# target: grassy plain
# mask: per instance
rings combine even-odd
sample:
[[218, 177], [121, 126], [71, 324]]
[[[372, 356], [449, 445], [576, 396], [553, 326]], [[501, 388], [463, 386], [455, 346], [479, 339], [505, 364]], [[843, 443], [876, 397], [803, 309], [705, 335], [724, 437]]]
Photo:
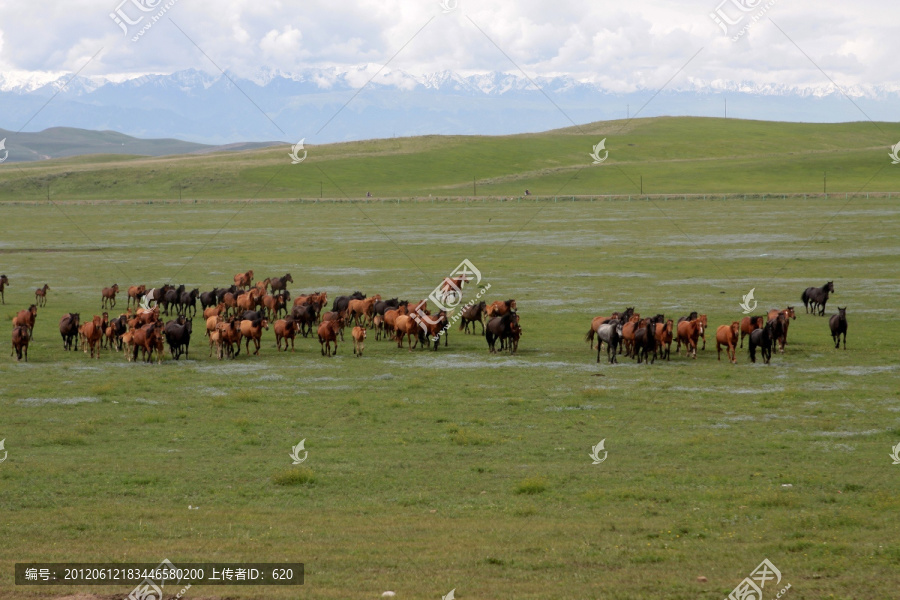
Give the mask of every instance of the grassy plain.
[[[32, 302], [34, 288], [49, 282], [49, 305], [40, 310], [28, 364], [0, 360], [0, 436], [9, 454], [0, 471], [0, 598], [43, 598], [79, 592], [126, 595], [130, 588], [14, 587], [13, 564], [26, 561], [301, 561], [307, 565], [303, 588], [194, 587], [187, 598], [377, 598], [387, 589], [404, 598], [439, 598], [455, 588], [456, 598], [722, 599], [766, 557], [780, 569], [792, 599], [892, 598], [900, 582], [899, 469], [887, 455], [900, 438], [898, 339], [900, 216], [894, 199], [833, 197], [807, 200], [506, 201], [347, 204], [267, 203], [130, 204], [3, 206], [0, 271], [10, 276], [0, 333], [7, 349], [12, 314]], [[260, 355], [219, 362], [208, 357], [202, 335], [195, 335], [189, 360], [137, 365], [106, 351], [98, 362], [63, 350], [55, 325], [64, 311], [98, 314], [102, 286], [175, 282], [208, 289], [251, 267], [259, 276], [293, 274], [292, 291], [363, 292], [422, 299], [462, 258], [470, 258], [492, 286], [488, 299], [517, 298], [524, 331], [518, 356], [489, 355], [482, 337], [451, 333], [449, 348], [413, 353], [370, 337], [364, 358], [354, 358], [348, 341], [333, 360], [320, 356], [317, 341], [300, 339], [296, 353], [276, 353], [271, 330]], [[848, 350], [834, 350], [825, 319], [800, 313], [791, 326], [788, 348], [768, 365], [750, 365], [744, 349], [735, 365], [716, 361], [714, 342], [694, 361], [675, 355], [669, 363], [600, 365], [583, 338], [592, 316], [631, 306], [676, 317], [697, 308], [716, 326], [740, 317], [740, 297], [753, 287], [761, 308], [797, 306], [802, 289], [833, 279], [837, 290], [827, 307], [848, 306]], [[290, 448], [304, 438], [309, 457], [302, 466], [291, 466]], [[588, 453], [603, 438], [609, 459], [593, 466]], [[263, 166], [243, 171], [240, 177], [265, 178]]]

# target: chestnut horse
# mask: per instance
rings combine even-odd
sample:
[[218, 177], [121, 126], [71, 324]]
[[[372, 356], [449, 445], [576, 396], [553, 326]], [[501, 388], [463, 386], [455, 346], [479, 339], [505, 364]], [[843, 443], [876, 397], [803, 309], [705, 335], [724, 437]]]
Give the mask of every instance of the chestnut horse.
[[729, 325], [723, 325], [718, 327], [716, 331], [716, 340], [717, 358], [721, 361], [721, 346], [725, 345], [726, 351], [726, 355], [733, 364], [736, 364], [736, 346], [738, 339], [740, 324], [736, 321]]
[[239, 288], [250, 288], [254, 274], [253, 270], [246, 271], [248, 272], [235, 274], [234, 277], [234, 285]]
[[12, 323], [13, 327], [24, 326], [29, 329], [30, 338], [33, 338], [33, 333], [37, 312], [37, 308], [33, 303], [28, 309], [19, 311], [13, 319]]
[[[318, 327], [317, 331], [318, 337], [321, 347], [321, 352], [323, 356], [334, 356], [337, 352], [337, 336], [339, 331], [341, 331], [341, 320], [324, 320]], [[332, 342], [334, 346], [333, 352], [331, 346]]]
[[352, 331], [352, 335], [354, 342], [354, 355], [361, 357], [363, 353], [365, 340], [367, 336], [367, 331], [365, 327], [355, 326]]
[[513, 312], [517, 310], [517, 305], [515, 299], [511, 299], [504, 301], [496, 301], [487, 306], [486, 311], [486, 317], [491, 318], [505, 315], [509, 312]]
[[700, 318], [679, 322], [677, 326], [677, 342], [676, 353], [680, 353], [680, 347], [682, 343], [686, 346], [687, 355], [695, 359], [697, 358], [697, 349], [698, 341], [704, 331], [704, 327]]
[[660, 358], [664, 357], [667, 361], [670, 360], [670, 352], [673, 339], [674, 324], [672, 319], [668, 319], [665, 323], [655, 323], [655, 333], [658, 347], [660, 354]]
[[130, 286], [127, 291], [128, 298], [126, 306], [130, 308], [133, 301], [135, 308], [140, 305], [140, 301], [147, 292], [146, 285], [141, 284], [137, 286]]
[[90, 352], [90, 358], [93, 358], [96, 350], [96, 358], [100, 359], [100, 342], [103, 334], [102, 317], [94, 314], [92, 321], [86, 323], [80, 327], [79, 332], [81, 335], [83, 346], [82, 350], [86, 353]]
[[751, 317], [743, 317], [740, 322], [740, 348], [743, 348], [744, 338], [750, 335], [754, 330], [762, 328], [764, 325], [766, 320], [764, 316], [755, 316]]
[[46, 305], [46, 300], [47, 292], [50, 288], [48, 284], [44, 284], [44, 286], [35, 290], [35, 303], [41, 307]]
[[284, 339], [285, 346], [284, 350], [287, 351], [288, 341], [290, 341], [291, 348], [291, 352], [294, 352], [294, 342], [296, 335], [300, 328], [300, 323], [296, 322], [290, 315], [283, 319], [277, 320], [274, 325], [274, 329], [276, 340], [277, 349], [281, 351], [281, 343]]

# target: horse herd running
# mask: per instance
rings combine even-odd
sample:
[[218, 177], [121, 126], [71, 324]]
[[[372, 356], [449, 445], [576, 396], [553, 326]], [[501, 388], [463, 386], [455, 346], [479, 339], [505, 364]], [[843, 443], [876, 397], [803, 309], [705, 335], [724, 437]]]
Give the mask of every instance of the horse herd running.
[[[608, 363], [618, 363], [617, 356], [623, 354], [627, 357], [652, 364], [658, 358], [670, 360], [672, 342], [676, 341], [676, 355], [684, 344], [687, 356], [697, 359], [698, 343], [702, 340], [702, 351], [706, 346], [707, 315], [694, 312], [679, 318], [677, 323], [661, 314], [644, 319], [632, 307], [628, 307], [624, 311], [595, 317], [585, 338], [594, 348], [594, 338], [597, 337], [597, 363], [601, 360], [601, 348], [606, 344]], [[720, 361], [723, 348], [729, 361], [736, 364], [736, 347], [743, 348], [745, 336], [749, 338], [748, 343], [749, 359], [755, 364], [758, 349], [764, 363], [768, 364], [775, 349], [784, 354], [791, 320], [797, 320], [793, 306], [787, 306], [784, 310], [770, 309], [766, 315], [744, 317], [740, 320], [718, 326], [715, 332], [717, 357]], [[812, 287], [806, 289], [801, 296], [808, 314], [823, 316], [829, 293], [834, 293], [834, 283], [830, 281], [820, 288]], [[846, 308], [838, 307], [838, 313], [830, 317], [829, 324], [835, 347], [839, 349], [841, 334], [845, 350], [847, 326]]]
[[[126, 311], [113, 319], [106, 310], [114, 309], [119, 288], [117, 283], [101, 291], [101, 314], [82, 324], [79, 313], [66, 313], [58, 324], [64, 350], [81, 350], [99, 359], [101, 348], [123, 352], [129, 360], [162, 361], [166, 343], [174, 360], [187, 356], [199, 303], [210, 354], [220, 359], [239, 357], [242, 342], [246, 353], [260, 354], [263, 332], [273, 326], [277, 351], [294, 351], [296, 335], [318, 337], [322, 356], [334, 356], [345, 329], [350, 326], [355, 356], [362, 356], [369, 330], [374, 330], [376, 340], [394, 340], [398, 347], [439, 349], [441, 337], [447, 347], [450, 321], [444, 309], [432, 314], [426, 300], [413, 302], [357, 292], [335, 298], [329, 311], [324, 311], [328, 299], [325, 291], [298, 295], [293, 299], [286, 286], [294, 281], [290, 273], [253, 283], [253, 270], [235, 274], [233, 285], [204, 292], [168, 285], [149, 289], [144, 284], [128, 287]], [[630, 306], [623, 311], [595, 317], [585, 338], [593, 350], [596, 337], [598, 364], [605, 343], [608, 363], [617, 364], [620, 354], [646, 364], [670, 358], [673, 341], [678, 355], [684, 345], [688, 357], [696, 359], [698, 350], [706, 350], [707, 316], [695, 311], [674, 321], [660, 314], [645, 319]], [[749, 359], [755, 363], [758, 350], [764, 363], [768, 364], [774, 351], [784, 354], [791, 320], [797, 320], [793, 306], [717, 326], [715, 336], [718, 361], [724, 349], [728, 361], [736, 363], [736, 352], [748, 337]], [[459, 312], [459, 331], [476, 334], [478, 323], [491, 353], [505, 350], [515, 354], [522, 331], [515, 299], [505, 301], [470, 303]], [[46, 305], [48, 284], [35, 291], [35, 303], [13, 316], [12, 346], [18, 360], [26, 359], [39, 308]], [[806, 288], [801, 297], [807, 313], [822, 316], [834, 285], [829, 281], [824, 286]], [[846, 350], [846, 306], [828, 319], [835, 348], [839, 348], [841, 336]], [[10, 284], [6, 275], [0, 275], [0, 299], [5, 305], [4, 288]], [[163, 315], [176, 317], [164, 322]]]
[[[448, 346], [449, 318], [443, 309], [432, 315], [426, 300], [412, 302], [395, 298], [384, 300], [380, 294], [369, 297], [360, 292], [334, 299], [331, 310], [323, 312], [328, 300], [326, 292], [302, 294], [293, 299], [286, 286], [294, 281], [290, 273], [253, 283], [254, 273], [250, 270], [234, 276], [232, 285], [201, 293], [199, 289], [187, 290], [185, 286], [165, 285], [150, 289], [145, 285], [130, 286], [127, 290], [126, 312], [111, 318], [108, 311], [115, 307], [120, 288], [115, 284], [101, 290], [101, 314], [82, 324], [80, 313], [66, 313], [58, 323], [64, 349], [77, 351], [80, 343], [84, 352], [99, 359], [101, 348], [123, 352], [129, 361], [144, 360], [162, 362], [166, 343], [173, 359], [187, 358], [199, 301], [210, 357], [214, 352], [218, 359], [238, 357], [242, 343], [247, 355], [253, 342], [255, 356], [260, 354], [263, 332], [273, 326], [277, 350], [294, 351], [296, 335], [317, 336], [323, 356], [335, 356], [339, 339], [344, 341], [344, 329], [350, 326], [355, 356], [362, 356], [369, 330], [374, 329], [377, 340], [394, 340], [401, 349], [405, 340], [410, 352], [416, 347], [438, 349], [441, 337]], [[515, 299], [466, 305], [460, 315], [460, 331], [475, 333], [479, 322], [490, 353], [506, 350], [515, 354], [522, 333]], [[13, 320], [13, 352], [26, 360], [39, 306], [45, 306], [47, 285], [37, 290], [36, 297], [43, 300], [18, 313]], [[0, 295], [9, 281], [5, 275], [0, 278]], [[174, 316], [165, 323], [163, 317]]]

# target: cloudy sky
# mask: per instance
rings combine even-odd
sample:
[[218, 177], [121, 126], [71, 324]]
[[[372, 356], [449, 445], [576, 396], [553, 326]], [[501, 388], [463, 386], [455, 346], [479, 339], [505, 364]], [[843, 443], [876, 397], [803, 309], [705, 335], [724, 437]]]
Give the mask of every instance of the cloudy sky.
[[[116, 76], [145, 73], [165, 73], [194, 68], [216, 73], [217, 66], [250, 78], [264, 68], [295, 72], [305, 68], [334, 66], [343, 69], [367, 65], [370, 72], [389, 62], [389, 68], [419, 74], [448, 70], [463, 73], [524, 70], [529, 76], [568, 74], [618, 92], [661, 86], [695, 55], [671, 84], [676, 88], [689, 82], [741, 81], [808, 87], [830, 86], [829, 77], [842, 87], [900, 86], [896, 25], [900, 20], [900, 4], [879, 0], [822, 3], [809, 0], [641, 0], [637, 2], [548, 0], [444, 0], [446, 13], [438, 0], [111, 0], [47, 0], [38, 4], [0, 0], [0, 71], [7, 76], [23, 77], [78, 71], [87, 76]], [[722, 19], [737, 22], [727, 28], [732, 36], [749, 26], [738, 41], [732, 41], [709, 15], [717, 12]], [[135, 42], [130, 40], [161, 11], [166, 13]], [[109, 14], [114, 13], [124, 25], [122, 29]]]

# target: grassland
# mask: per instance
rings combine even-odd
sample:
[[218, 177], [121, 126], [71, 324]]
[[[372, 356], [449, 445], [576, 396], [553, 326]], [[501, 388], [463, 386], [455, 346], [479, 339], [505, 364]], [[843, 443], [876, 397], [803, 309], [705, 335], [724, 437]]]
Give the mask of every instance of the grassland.
[[[0, 598], [42, 598], [78, 592], [125, 595], [130, 589], [14, 587], [13, 563], [24, 561], [303, 561], [307, 570], [303, 588], [192, 588], [187, 598], [376, 598], [389, 589], [402, 598], [439, 598], [455, 587], [457, 598], [722, 599], [766, 557], [792, 586], [786, 599], [888, 598], [900, 584], [899, 469], [887, 455], [900, 438], [897, 349], [899, 217], [895, 199], [841, 196], [784, 202], [705, 200], [561, 202], [527, 200], [382, 204], [234, 203], [4, 206], [0, 269], [10, 277], [0, 334], [8, 341], [10, 315], [31, 303], [34, 287], [50, 283], [49, 305], [39, 313], [29, 364], [0, 360], [0, 435], [10, 456], [0, 467]], [[364, 358], [354, 358], [348, 342], [334, 359], [323, 358], [314, 340], [300, 340], [295, 354], [277, 354], [270, 330], [260, 356], [220, 362], [207, 357], [203, 336], [195, 335], [190, 360], [142, 366], [106, 352], [98, 362], [63, 350], [55, 326], [64, 311], [99, 314], [100, 288], [113, 284], [181, 282], [207, 289], [250, 267], [263, 276], [292, 272], [292, 291], [364, 292], [421, 299], [464, 257], [474, 261], [492, 287], [488, 299], [517, 298], [524, 331], [517, 357], [488, 355], [483, 338], [451, 333], [449, 349], [411, 353], [370, 337]], [[848, 350], [834, 350], [824, 318], [801, 314], [791, 326], [788, 348], [768, 365], [750, 365], [744, 349], [735, 365], [716, 361], [714, 343], [694, 361], [681, 356], [651, 366], [598, 364], [583, 338], [592, 316], [629, 306], [673, 316], [700, 309], [715, 326], [738, 318], [740, 297], [753, 287], [761, 308], [798, 304], [801, 289], [833, 279], [837, 290], [828, 307], [848, 306]], [[267, 167], [259, 165], [234, 174], [246, 186], [265, 177]], [[291, 466], [290, 449], [303, 438], [310, 457], [301, 467]], [[749, 176], [732, 170], [702, 186], [734, 185]], [[587, 453], [604, 438], [609, 459], [593, 466]], [[363, 180], [346, 157], [334, 177]], [[417, 183], [398, 177], [395, 189], [410, 191]], [[538, 163], [549, 154], [524, 145]], [[585, 143], [572, 137], [572, 160]], [[86, 171], [76, 177], [112, 177]], [[223, 175], [224, 164], [205, 163]]]
[[[291, 165], [287, 146], [250, 151], [152, 158], [132, 156], [97, 155], [36, 163], [3, 165], [0, 169], [0, 202], [54, 200], [309, 198], [363, 198], [367, 192], [378, 198], [485, 196], [521, 196], [525, 189], [539, 196], [625, 194], [729, 194], [842, 193], [893, 191], [900, 189], [900, 170], [891, 168], [887, 154], [900, 135], [900, 123], [803, 124], [707, 118], [652, 118], [597, 123], [543, 133], [493, 137], [435, 136], [353, 142], [309, 147], [305, 162]], [[602, 165], [591, 165], [590, 150], [603, 138], [610, 155]]]

